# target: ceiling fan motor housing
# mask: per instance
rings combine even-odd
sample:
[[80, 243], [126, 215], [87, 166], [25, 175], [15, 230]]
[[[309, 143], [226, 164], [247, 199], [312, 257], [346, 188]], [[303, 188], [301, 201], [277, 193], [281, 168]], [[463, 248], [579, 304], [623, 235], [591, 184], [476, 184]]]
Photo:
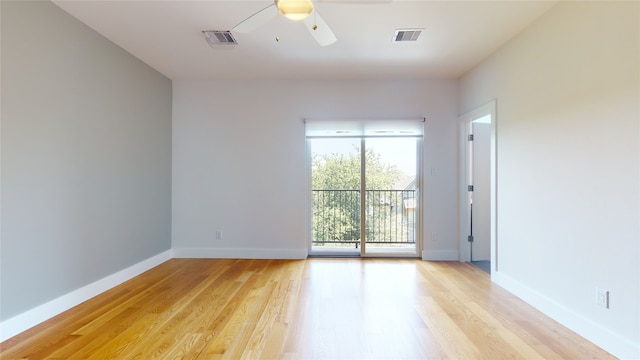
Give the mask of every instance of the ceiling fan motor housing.
[[281, 14], [288, 18], [292, 20], [301, 20], [307, 17], [312, 12], [314, 8], [311, 0], [275, 0], [275, 4]]

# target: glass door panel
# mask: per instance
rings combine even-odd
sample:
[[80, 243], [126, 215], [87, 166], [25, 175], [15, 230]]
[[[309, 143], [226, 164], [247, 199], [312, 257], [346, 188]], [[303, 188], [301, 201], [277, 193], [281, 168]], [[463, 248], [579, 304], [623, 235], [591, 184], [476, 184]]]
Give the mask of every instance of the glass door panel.
[[367, 138], [365, 144], [365, 181], [366, 185], [365, 198], [365, 236], [362, 248], [365, 255], [417, 255], [416, 241], [417, 237], [418, 174], [417, 167], [417, 157], [418, 139], [410, 137], [405, 138], [401, 137], [383, 138]]
[[361, 159], [360, 150], [362, 141], [358, 138], [317, 138], [309, 140], [311, 163], [311, 183], [312, 193], [311, 197], [312, 217], [311, 222], [312, 234], [310, 254], [315, 255], [360, 255], [361, 237]]

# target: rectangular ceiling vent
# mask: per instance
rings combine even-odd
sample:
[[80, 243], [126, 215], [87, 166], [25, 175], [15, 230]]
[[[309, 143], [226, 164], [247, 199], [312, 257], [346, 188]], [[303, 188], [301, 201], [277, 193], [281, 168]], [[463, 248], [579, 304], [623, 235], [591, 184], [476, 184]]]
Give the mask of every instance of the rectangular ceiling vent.
[[423, 29], [400, 29], [396, 30], [393, 38], [393, 42], [397, 42], [416, 41], [420, 35]]
[[205, 31], [202, 31], [209, 45], [213, 46], [222, 45], [234, 45], [238, 43], [235, 38], [231, 32], [226, 30], [222, 31], [218, 30], [209, 30]]

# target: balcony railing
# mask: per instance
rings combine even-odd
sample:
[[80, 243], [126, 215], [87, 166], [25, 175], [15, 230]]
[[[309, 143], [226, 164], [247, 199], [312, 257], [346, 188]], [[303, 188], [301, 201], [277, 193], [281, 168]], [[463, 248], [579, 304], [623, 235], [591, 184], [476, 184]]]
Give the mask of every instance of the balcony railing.
[[[366, 243], [382, 244], [415, 244], [416, 234], [416, 190], [366, 190], [365, 211], [366, 218], [365, 225], [365, 237]], [[350, 244], [359, 245], [361, 237], [360, 221], [361, 217], [361, 203], [359, 190], [313, 190], [313, 245]]]

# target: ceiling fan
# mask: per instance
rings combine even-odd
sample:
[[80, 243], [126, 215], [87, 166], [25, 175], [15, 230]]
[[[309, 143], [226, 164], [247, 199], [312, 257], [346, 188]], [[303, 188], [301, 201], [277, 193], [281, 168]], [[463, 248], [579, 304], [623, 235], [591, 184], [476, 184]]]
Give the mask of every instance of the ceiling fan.
[[[337, 39], [333, 32], [324, 20], [314, 8], [312, 0], [274, 0], [272, 4], [255, 13], [244, 20], [234, 27], [233, 30], [239, 33], [248, 33], [265, 24], [280, 14], [291, 20], [297, 21], [302, 20], [313, 37], [320, 46], [326, 46], [334, 43]], [[362, 0], [358, 1], [352, 0], [326, 0], [323, 2], [342, 3], [387, 3], [392, 0]], [[324, 1], [318, 0], [319, 3]]]

